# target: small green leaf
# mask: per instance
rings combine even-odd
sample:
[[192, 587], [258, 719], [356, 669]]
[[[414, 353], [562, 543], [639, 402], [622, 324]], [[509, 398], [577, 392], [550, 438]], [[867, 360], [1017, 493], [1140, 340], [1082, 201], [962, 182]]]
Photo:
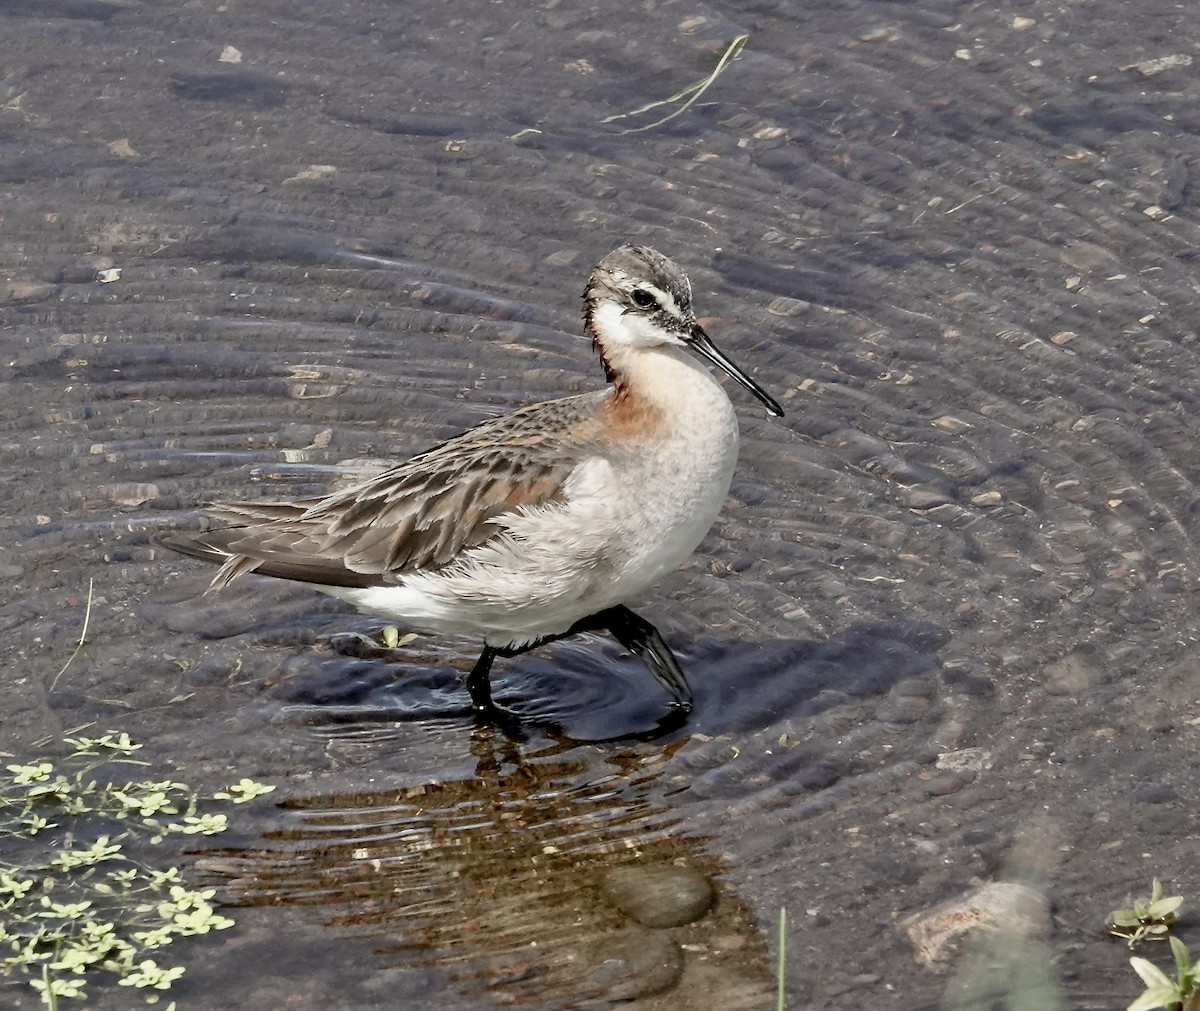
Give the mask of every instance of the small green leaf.
[[1176, 937], [1172, 936], [1169, 940], [1178, 975], [1181, 980], [1189, 973], [1191, 966], [1191, 962], [1190, 955], [1186, 946], [1181, 940]]
[[1153, 1011], [1160, 1008], [1166, 1008], [1179, 1005], [1178, 997], [1173, 987], [1167, 988], [1156, 987], [1145, 992], [1128, 1006], [1126, 1011]]
[[55, 998], [59, 997], [72, 998], [85, 996], [82, 980], [74, 979], [64, 979], [56, 977], [43, 977], [45, 978], [29, 980], [29, 985], [41, 992], [43, 1003], [52, 1008], [57, 1006]]
[[54, 773], [54, 765], [48, 761], [32, 765], [9, 765], [5, 767], [15, 775], [13, 781], [15, 785], [26, 785], [44, 782]]
[[237, 803], [244, 803], [264, 794], [271, 792], [277, 788], [273, 785], [263, 784], [247, 778], [243, 778], [238, 783], [231, 786], [225, 791], [214, 793], [214, 799], [231, 800]]
[[1173, 985], [1170, 979], [1153, 963], [1146, 959], [1138, 957], [1130, 958], [1130, 963], [1134, 970], [1148, 987], [1166, 987], [1173, 990]]
[[149, 987], [160, 989], [168, 989], [174, 981], [180, 977], [185, 971], [184, 967], [161, 968], [152, 960], [144, 960], [132, 971], [119, 981], [122, 986]]
[[1183, 901], [1183, 896], [1170, 896], [1172, 897], [1161, 898], [1153, 902], [1148, 909], [1148, 918], [1153, 920], [1164, 919], [1173, 914], [1179, 908]]
[[133, 933], [133, 938], [145, 948], [152, 949], [172, 943], [173, 928], [168, 925], [145, 931], [138, 931]]

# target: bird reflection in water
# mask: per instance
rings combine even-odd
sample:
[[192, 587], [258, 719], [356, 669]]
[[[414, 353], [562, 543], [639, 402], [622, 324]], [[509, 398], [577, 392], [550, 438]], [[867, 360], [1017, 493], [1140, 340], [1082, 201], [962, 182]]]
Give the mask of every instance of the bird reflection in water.
[[773, 980], [766, 947], [751, 910], [720, 880], [722, 861], [704, 851], [704, 840], [683, 835], [678, 817], [663, 804], [661, 776], [671, 756], [685, 741], [606, 754], [572, 744], [550, 745], [530, 755], [486, 726], [473, 735], [474, 776], [368, 792], [340, 792], [296, 798], [285, 803], [287, 826], [266, 835], [263, 848], [210, 853], [200, 865], [225, 879], [222, 896], [233, 905], [329, 905], [328, 924], [370, 934], [387, 962], [446, 970], [465, 994], [485, 992], [503, 1004], [546, 1003], [568, 1006], [670, 993], [671, 1007], [762, 1008], [771, 1000]]

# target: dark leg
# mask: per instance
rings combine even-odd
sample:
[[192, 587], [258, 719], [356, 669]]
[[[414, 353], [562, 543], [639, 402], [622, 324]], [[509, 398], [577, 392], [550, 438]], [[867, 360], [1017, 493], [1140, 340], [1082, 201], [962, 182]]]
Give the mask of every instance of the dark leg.
[[[490, 671], [494, 661], [498, 656], [512, 658], [551, 642], [558, 641], [585, 629], [573, 626], [565, 632], [544, 637], [522, 647], [492, 647], [485, 644], [482, 652], [466, 679], [466, 684], [475, 710], [480, 713], [496, 713], [500, 712], [493, 702], [490, 685]], [[588, 626], [588, 630], [604, 626]]]
[[476, 713], [489, 716], [500, 721], [513, 718], [493, 704], [490, 686], [490, 669], [497, 656], [512, 658], [539, 647], [583, 632], [608, 630], [626, 650], [638, 657], [649, 672], [672, 696], [674, 709], [685, 717], [692, 709], [691, 693], [684, 674], [668, 645], [653, 625], [623, 605], [618, 605], [579, 620], [564, 632], [544, 637], [523, 647], [492, 647], [486, 645], [465, 681]]
[[639, 658], [650, 673], [673, 697], [675, 706], [690, 712], [692, 706], [691, 693], [684, 674], [676, 658], [655, 626], [623, 605], [618, 605], [587, 619], [596, 621], [599, 627], [606, 627], [622, 646]]
[[490, 686], [490, 670], [498, 651], [489, 646], [485, 645], [481, 654], [467, 677], [466, 683], [472, 702], [473, 708], [479, 712], [486, 712], [494, 710]]

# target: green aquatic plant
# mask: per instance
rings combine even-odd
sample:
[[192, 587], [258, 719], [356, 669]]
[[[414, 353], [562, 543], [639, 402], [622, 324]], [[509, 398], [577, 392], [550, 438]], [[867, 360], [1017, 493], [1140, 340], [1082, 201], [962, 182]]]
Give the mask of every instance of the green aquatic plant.
[[406, 633], [402, 635], [397, 627], [393, 625], [387, 625], [381, 630], [380, 639], [383, 645], [389, 649], [395, 649], [419, 638], [416, 633]]
[[242, 804], [275, 788], [246, 779], [208, 797], [175, 780], [127, 779], [113, 775], [122, 766], [149, 767], [133, 755], [142, 748], [124, 733], [109, 732], [97, 737], [65, 737], [70, 753], [6, 765], [7, 776], [0, 778], [0, 835], [16, 859], [0, 860], [0, 975], [24, 974], [47, 1008], [57, 1008], [59, 999], [86, 998], [86, 984], [102, 972], [114, 977], [119, 984], [141, 990], [150, 1004], [186, 971], [182, 965], [159, 965], [160, 950], [180, 938], [227, 928], [234, 922], [215, 911], [214, 890], [190, 888], [180, 867], [156, 868], [146, 851], [169, 838], [217, 834], [227, 829], [227, 815], [209, 809], [223, 803]]
[[1174, 980], [1146, 958], [1134, 957], [1130, 959], [1131, 965], [1146, 986], [1146, 990], [1128, 1006], [1127, 1011], [1151, 1011], [1161, 1008], [1171, 1011], [1197, 1011], [1200, 1007], [1200, 967], [1193, 965], [1187, 948], [1178, 938], [1170, 936], [1169, 940], [1175, 963], [1176, 975]]
[[1131, 908], [1114, 910], [1109, 916], [1107, 929], [1109, 934], [1126, 939], [1131, 949], [1148, 940], [1166, 940], [1170, 929], [1178, 920], [1177, 912], [1183, 901], [1182, 896], [1164, 896], [1160, 879], [1153, 878], [1150, 899], [1132, 900]]

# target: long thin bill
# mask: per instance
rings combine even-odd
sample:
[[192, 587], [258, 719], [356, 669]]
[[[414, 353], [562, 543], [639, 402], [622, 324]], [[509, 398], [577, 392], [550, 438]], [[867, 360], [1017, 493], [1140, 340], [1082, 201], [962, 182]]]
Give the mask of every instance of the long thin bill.
[[733, 378], [756, 396], [766, 407], [770, 415], [781, 418], [784, 414], [782, 406], [724, 354], [718, 349], [699, 324], [694, 324], [686, 338], [688, 346], [703, 358], [719, 368]]

